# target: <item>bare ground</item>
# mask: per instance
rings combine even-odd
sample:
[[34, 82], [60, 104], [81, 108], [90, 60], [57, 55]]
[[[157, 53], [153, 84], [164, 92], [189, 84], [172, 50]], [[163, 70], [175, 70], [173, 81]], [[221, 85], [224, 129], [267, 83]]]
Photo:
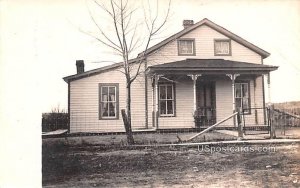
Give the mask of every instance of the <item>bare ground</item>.
[[[136, 150], [108, 149], [102, 145], [79, 144], [75, 145], [59, 144], [48, 144], [53, 142], [47, 139], [47, 144], [43, 144], [43, 150], [42, 159], [43, 187], [172, 187], [282, 187], [300, 187], [300, 144], [278, 145], [253, 145], [237, 146], [231, 145], [234, 151], [230, 150], [226, 145], [227, 150], [215, 152], [209, 152], [213, 149], [220, 149], [220, 147], [211, 146], [202, 151], [202, 148], [189, 148], [185, 147], [173, 148], [147, 148]], [[255, 150], [253, 151], [241, 151], [241, 147]], [[267, 151], [258, 151], [262, 147], [266, 148]]]

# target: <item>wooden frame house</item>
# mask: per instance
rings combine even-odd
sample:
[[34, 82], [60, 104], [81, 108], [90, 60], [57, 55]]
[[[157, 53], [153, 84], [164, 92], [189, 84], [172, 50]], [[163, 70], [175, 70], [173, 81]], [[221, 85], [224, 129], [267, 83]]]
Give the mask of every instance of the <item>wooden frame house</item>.
[[[143, 66], [143, 73], [132, 83], [132, 130], [145, 129], [160, 129], [193, 128], [211, 125], [238, 110], [243, 109], [251, 124], [255, 125], [264, 124], [266, 118], [264, 112], [258, 112], [253, 109], [265, 106], [264, 81], [264, 74], [270, 76], [270, 72], [276, 70], [277, 66], [264, 65], [263, 60], [268, 57], [269, 53], [207, 19], [204, 19], [194, 24], [191, 20], [184, 20], [184, 29], [150, 48], [146, 53], [148, 54]], [[77, 61], [77, 74], [63, 78], [68, 84], [68, 99], [70, 119], [69, 132], [125, 132], [120, 111], [125, 108], [126, 91], [124, 75], [118, 70], [122, 69], [122, 63], [115, 64], [84, 72], [84, 61]], [[222, 124], [222, 126], [234, 126], [234, 122], [229, 121]], [[135, 63], [136, 59], [132, 59], [130, 63]]]

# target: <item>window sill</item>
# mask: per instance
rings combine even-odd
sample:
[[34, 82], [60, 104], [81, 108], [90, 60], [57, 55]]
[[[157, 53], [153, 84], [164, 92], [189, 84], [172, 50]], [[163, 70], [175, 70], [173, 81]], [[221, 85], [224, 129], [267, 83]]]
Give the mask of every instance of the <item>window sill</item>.
[[178, 56], [196, 56], [196, 54], [178, 54]]
[[116, 117], [110, 117], [112, 118], [106, 117], [100, 117], [99, 120], [118, 120], [120, 118]]
[[231, 56], [231, 54], [214, 54], [214, 56]]
[[166, 118], [171, 117], [175, 117], [175, 115], [159, 115], [159, 117]]
[[243, 115], [251, 115], [251, 112], [245, 112], [243, 113], [241, 114]]

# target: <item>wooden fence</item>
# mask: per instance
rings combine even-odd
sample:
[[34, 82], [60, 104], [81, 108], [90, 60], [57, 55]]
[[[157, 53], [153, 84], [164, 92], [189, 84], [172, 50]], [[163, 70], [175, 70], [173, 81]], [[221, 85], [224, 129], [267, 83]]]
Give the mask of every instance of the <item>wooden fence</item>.
[[60, 129], [68, 129], [69, 125], [69, 114], [67, 113], [43, 113], [42, 116], [42, 131], [45, 132], [52, 131]]

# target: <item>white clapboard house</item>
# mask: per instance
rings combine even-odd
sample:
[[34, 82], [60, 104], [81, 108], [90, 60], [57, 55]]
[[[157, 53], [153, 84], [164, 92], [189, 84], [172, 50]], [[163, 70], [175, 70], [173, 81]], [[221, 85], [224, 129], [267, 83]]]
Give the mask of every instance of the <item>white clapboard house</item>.
[[[255, 108], [261, 108], [265, 107], [264, 76], [277, 69], [278, 67], [264, 64], [263, 60], [268, 57], [269, 53], [231, 32], [207, 19], [204, 19], [194, 24], [192, 20], [183, 20], [183, 30], [171, 36], [147, 50], [147, 59], [142, 67], [143, 73], [132, 83], [132, 130], [151, 129], [171, 129], [194, 128], [211, 125], [230, 115], [235, 111], [243, 108], [249, 124], [263, 124], [266, 119], [264, 112], [255, 110]], [[84, 64], [83, 60], [76, 61], [77, 69], [77, 74], [63, 78], [68, 84], [68, 108], [70, 119], [69, 132], [125, 132], [120, 110], [126, 108], [126, 95], [125, 76], [118, 70], [122, 70], [122, 63], [115, 64], [84, 72]], [[220, 126], [233, 126], [234, 121], [227, 121]], [[131, 59], [130, 63], [135, 64], [135, 59]]]

